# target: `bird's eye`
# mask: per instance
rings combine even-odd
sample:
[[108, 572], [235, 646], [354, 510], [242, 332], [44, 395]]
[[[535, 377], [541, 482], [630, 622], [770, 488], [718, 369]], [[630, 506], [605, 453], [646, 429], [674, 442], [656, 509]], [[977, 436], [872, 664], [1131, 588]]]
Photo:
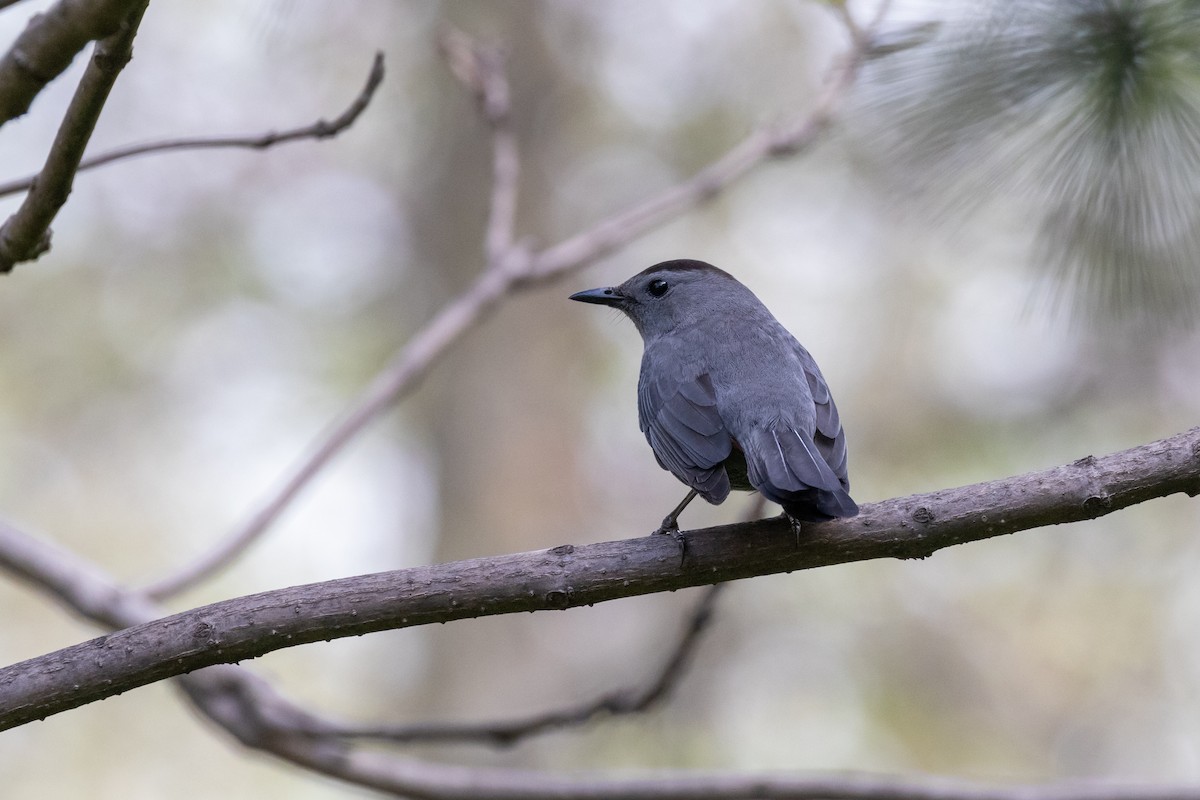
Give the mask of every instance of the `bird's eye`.
[[647, 288], [650, 294], [655, 297], [661, 297], [666, 294], [669, 288], [668, 283], [664, 280], [660, 279], [656, 279], [649, 282]]

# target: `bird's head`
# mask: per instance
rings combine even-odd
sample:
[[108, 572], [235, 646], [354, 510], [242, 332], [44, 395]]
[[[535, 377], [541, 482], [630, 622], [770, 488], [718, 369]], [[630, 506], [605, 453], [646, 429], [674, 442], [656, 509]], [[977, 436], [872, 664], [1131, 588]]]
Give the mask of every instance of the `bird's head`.
[[747, 295], [753, 297], [745, 287], [729, 274], [705, 262], [684, 259], [663, 262], [650, 267], [617, 286], [593, 289], [576, 293], [569, 297], [574, 300], [613, 307], [628, 315], [645, 339], [672, 331], [679, 326], [711, 318], [715, 315], [726, 313]]

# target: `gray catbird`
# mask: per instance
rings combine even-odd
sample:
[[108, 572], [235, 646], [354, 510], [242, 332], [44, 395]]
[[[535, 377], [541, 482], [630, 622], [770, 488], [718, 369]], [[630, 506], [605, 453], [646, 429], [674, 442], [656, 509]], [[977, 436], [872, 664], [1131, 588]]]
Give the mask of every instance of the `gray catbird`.
[[659, 463], [692, 489], [682, 503], [664, 520], [660, 532], [677, 531], [676, 517], [697, 493], [713, 504], [723, 503], [731, 489], [756, 490], [779, 505], [797, 522], [813, 522], [857, 515], [859, 509], [848, 493], [846, 440], [837, 411], [824, 378], [809, 352], [780, 324], [752, 292], [728, 273], [702, 261], [675, 260], [658, 263], [617, 286], [577, 292], [570, 299], [618, 308], [633, 321], [645, 342], [638, 387], [639, 423]]

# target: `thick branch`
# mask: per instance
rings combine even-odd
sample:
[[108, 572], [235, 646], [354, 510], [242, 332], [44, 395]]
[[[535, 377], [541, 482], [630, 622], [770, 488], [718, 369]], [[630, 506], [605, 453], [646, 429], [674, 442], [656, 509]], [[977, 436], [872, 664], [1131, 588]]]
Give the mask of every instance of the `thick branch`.
[[49, 226], [68, 197], [83, 153], [118, 75], [131, 58], [133, 40], [149, 0], [132, 3], [132, 9], [118, 27], [117, 32], [97, 43], [94, 53], [82, 77], [57, 133], [43, 168], [21, 206], [0, 228], [0, 272], [9, 272], [16, 263], [36, 258], [49, 249]]
[[[343, 112], [332, 120], [320, 119], [311, 124], [300, 127], [254, 135], [233, 136], [191, 137], [158, 141], [120, 147], [93, 157], [85, 158], [79, 163], [77, 172], [83, 171], [141, 155], [180, 150], [219, 149], [265, 149], [279, 144], [306, 139], [322, 139], [336, 136], [351, 126], [368, 106], [384, 76], [383, 53], [376, 53], [366, 83], [352, 102]], [[37, 175], [0, 184], [0, 197], [31, 189], [36, 184]]]
[[786, 520], [773, 519], [688, 532], [688, 559], [680, 568], [675, 541], [657, 536], [449, 563], [293, 587], [225, 601], [124, 630], [0, 670], [0, 731], [140, 686], [214, 664], [235, 662], [299, 644], [383, 630], [498, 614], [577, 607], [620, 598], [756, 576], [876, 558], [923, 558], [944, 547], [1048, 525], [1094, 518], [1149, 499], [1179, 492], [1200, 493], [1200, 427], [1186, 433], [1099, 459], [1090, 456], [1067, 465], [1011, 478], [867, 505], [856, 518], [808, 526], [799, 547]]
[[52, 80], [64, 71], [88, 42], [113, 35], [128, 16], [140, 5], [144, 5], [143, 0], [61, 0], [44, 13], [34, 16], [9, 50], [0, 60], [0, 125], [25, 113], [38, 93]]
[[[338, 739], [381, 739], [396, 743], [423, 742], [475, 742], [505, 747], [529, 736], [586, 723], [597, 716], [640, 713], [665, 699], [681, 678], [712, 617], [723, 584], [711, 586], [690, 614], [682, 636], [647, 687], [611, 691], [591, 701], [515, 719], [482, 723], [420, 723], [405, 725], [350, 725], [316, 715], [297, 706], [275, 692], [264, 680], [239, 667], [222, 665], [199, 670], [176, 680], [198, 709], [250, 747], [267, 750], [308, 767], [313, 753], [345, 748]], [[166, 614], [142, 594], [121, 587], [89, 563], [0, 521], [0, 567], [61, 602], [70, 610], [113, 630], [150, 622]], [[745, 519], [761, 517], [765, 503], [760, 496]], [[287, 753], [280, 752], [280, 741], [292, 740]], [[337, 772], [331, 774], [354, 782], [354, 776]]]
[[[1093, 783], [995, 786], [940, 778], [838, 774], [786, 774], [662, 773], [614, 780], [597, 776], [568, 777], [511, 770], [465, 768], [424, 763], [346, 748], [321, 731], [338, 727], [291, 704], [260, 678], [240, 667], [220, 665], [180, 677], [179, 684], [199, 710], [234, 735], [241, 743], [313, 771], [393, 795], [409, 798], [493, 800], [598, 800], [642, 800], [766, 798], [873, 800], [1200, 800], [1200, 789], [1179, 786], [1119, 785]], [[148, 620], [153, 607], [135, 594], [122, 590], [92, 566], [0, 523], [0, 563], [96, 622], [112, 626], [129, 625]]]

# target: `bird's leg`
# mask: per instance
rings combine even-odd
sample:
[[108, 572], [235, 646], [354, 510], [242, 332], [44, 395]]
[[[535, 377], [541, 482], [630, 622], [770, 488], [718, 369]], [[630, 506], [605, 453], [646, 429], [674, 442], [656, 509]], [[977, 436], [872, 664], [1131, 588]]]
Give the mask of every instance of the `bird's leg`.
[[687, 495], [663, 520], [661, 526], [654, 532], [657, 534], [670, 534], [679, 530], [677, 520], [678, 517], [687, 506], [698, 494], [697, 490], [691, 489]]
[[682, 567], [686, 557], [687, 545], [686, 539], [679, 529], [677, 518], [687, 506], [698, 494], [697, 490], [691, 489], [687, 495], [663, 520], [661, 526], [653, 533], [670, 535], [679, 546], [681, 559], [680, 566]]

